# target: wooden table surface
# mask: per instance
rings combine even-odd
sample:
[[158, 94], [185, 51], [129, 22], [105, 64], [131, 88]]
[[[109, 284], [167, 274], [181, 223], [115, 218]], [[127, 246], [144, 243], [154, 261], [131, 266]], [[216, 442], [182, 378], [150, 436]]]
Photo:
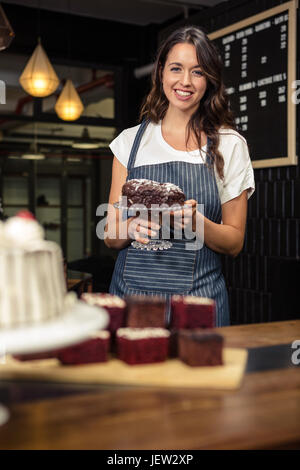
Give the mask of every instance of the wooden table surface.
[[[246, 373], [240, 390], [232, 391], [211, 391], [183, 389], [166, 389], [138, 387], [98, 387], [91, 392], [14, 404], [10, 407], [11, 419], [0, 430], [0, 449], [156, 449], [271, 449], [300, 448], [300, 369], [296, 367]], [[226, 337], [226, 346], [251, 348], [283, 344], [290, 344], [295, 340], [300, 340], [300, 321], [295, 321], [227, 327], [219, 330]]]

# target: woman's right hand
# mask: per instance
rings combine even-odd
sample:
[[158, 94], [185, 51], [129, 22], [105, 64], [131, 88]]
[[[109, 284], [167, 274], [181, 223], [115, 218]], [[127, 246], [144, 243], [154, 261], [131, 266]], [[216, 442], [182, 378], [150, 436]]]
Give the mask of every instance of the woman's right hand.
[[148, 237], [155, 236], [156, 232], [153, 230], [159, 230], [160, 226], [155, 219], [152, 221], [148, 221], [148, 210], [145, 214], [141, 213], [137, 216], [131, 217], [124, 221], [122, 215], [119, 210], [114, 207], [114, 203], [119, 200], [122, 193], [122, 185], [126, 182], [127, 174], [127, 169], [114, 156], [112, 171], [112, 180], [109, 198], [109, 207], [105, 231], [107, 235], [104, 239], [105, 244], [109, 248], [120, 250], [124, 248], [134, 240], [146, 244], [150, 242]]
[[142, 217], [141, 215], [136, 217], [132, 217], [127, 220], [130, 220], [128, 227], [128, 234], [130, 238], [144, 244], [149, 244], [149, 237], [155, 237], [158, 233], [160, 226], [156, 223], [148, 219], [148, 217]]

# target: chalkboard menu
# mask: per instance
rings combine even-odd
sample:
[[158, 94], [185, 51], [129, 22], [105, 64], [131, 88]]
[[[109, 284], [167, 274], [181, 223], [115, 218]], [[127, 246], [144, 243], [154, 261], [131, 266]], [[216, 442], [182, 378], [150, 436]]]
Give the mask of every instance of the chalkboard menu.
[[209, 35], [217, 46], [222, 58], [224, 66], [224, 80], [236, 121], [238, 129], [248, 142], [251, 157], [254, 168], [297, 164], [296, 149], [296, 103], [293, 97], [296, 92], [293, 88], [296, 77], [296, 15], [297, 1], [291, 1], [223, 29]]

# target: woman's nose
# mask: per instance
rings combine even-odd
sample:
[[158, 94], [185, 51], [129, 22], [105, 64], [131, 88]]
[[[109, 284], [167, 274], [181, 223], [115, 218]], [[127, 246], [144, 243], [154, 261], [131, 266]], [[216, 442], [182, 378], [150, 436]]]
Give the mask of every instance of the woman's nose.
[[188, 70], [186, 72], [185, 70], [181, 78], [181, 82], [182, 86], [186, 87], [190, 86], [191, 82], [190, 78], [190, 74]]

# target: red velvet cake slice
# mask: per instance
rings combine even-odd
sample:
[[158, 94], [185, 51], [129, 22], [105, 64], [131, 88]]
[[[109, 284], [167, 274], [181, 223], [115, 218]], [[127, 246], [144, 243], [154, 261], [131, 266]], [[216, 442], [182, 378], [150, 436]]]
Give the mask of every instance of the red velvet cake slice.
[[224, 341], [222, 336], [213, 330], [193, 329], [195, 330], [180, 330], [178, 336], [179, 358], [188, 365], [193, 367], [210, 366], [216, 366], [224, 364], [222, 355], [223, 351], [223, 345]]
[[215, 301], [212, 299], [202, 297], [190, 296], [185, 296], [173, 295], [171, 301], [171, 328], [178, 329], [210, 328], [215, 328]]
[[126, 297], [127, 309], [127, 319], [126, 323], [127, 327], [136, 328], [165, 328], [166, 324], [166, 300], [161, 297], [157, 296], [130, 296]]
[[56, 358], [57, 356], [58, 351], [57, 350], [53, 350], [51, 351], [36, 353], [13, 355], [14, 358], [19, 360], [22, 361], [42, 360]]
[[79, 344], [62, 349], [58, 351], [57, 356], [61, 363], [67, 365], [76, 365], [101, 362], [106, 362], [108, 359], [108, 354], [110, 343], [110, 332], [103, 330], [100, 331], [92, 334], [91, 333], [90, 338]]
[[117, 331], [117, 342], [118, 358], [130, 365], [152, 363], [165, 361], [168, 355], [169, 339], [170, 334], [168, 330], [161, 328], [123, 328]]
[[112, 295], [108, 293], [84, 293], [80, 296], [82, 300], [93, 306], [98, 306], [106, 309], [109, 315], [110, 319], [109, 324], [107, 328], [112, 334], [118, 329], [125, 326], [125, 321], [126, 305], [125, 301], [116, 295]]

